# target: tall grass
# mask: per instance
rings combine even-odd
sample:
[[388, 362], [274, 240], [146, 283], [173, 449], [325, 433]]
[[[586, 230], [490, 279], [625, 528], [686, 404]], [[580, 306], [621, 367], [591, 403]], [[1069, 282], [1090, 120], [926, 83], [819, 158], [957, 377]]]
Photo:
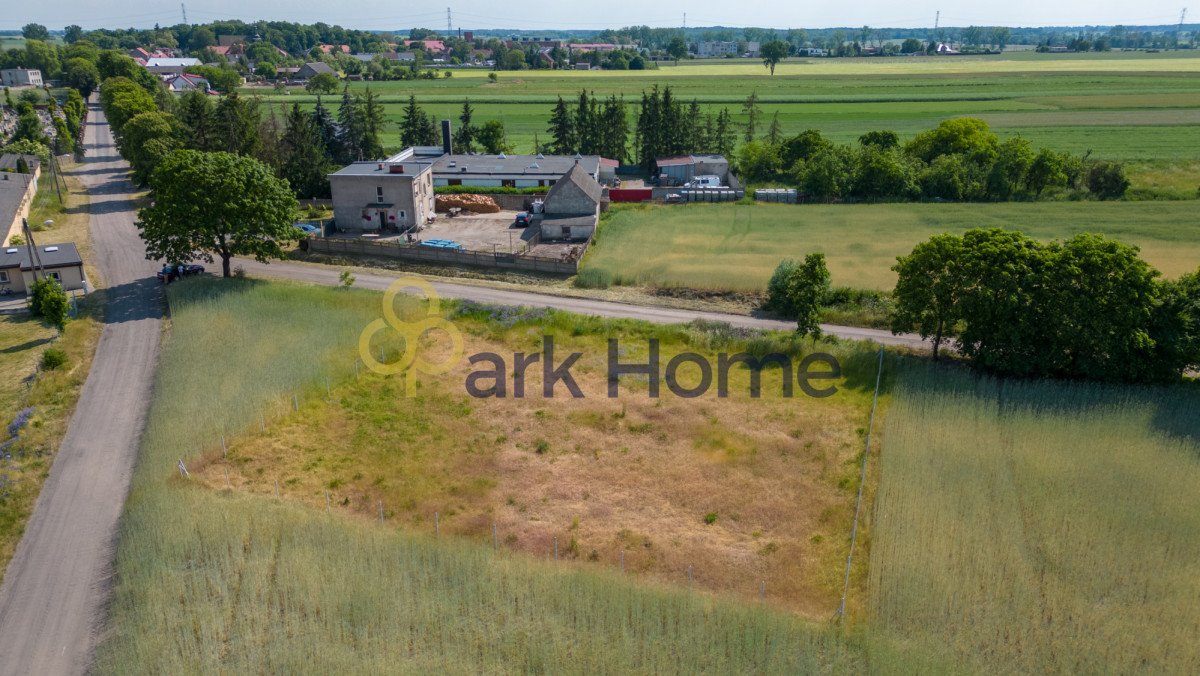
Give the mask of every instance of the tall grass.
[[923, 650], [941, 651], [978, 669], [1023, 672], [1200, 673], [1200, 392], [1195, 388], [1113, 388], [1084, 384], [994, 382], [943, 369], [913, 365], [901, 374], [886, 426], [871, 559], [873, 626]]
[[249, 282], [193, 280], [171, 288], [171, 335], [163, 349], [154, 399], [120, 533], [110, 627], [99, 650], [97, 668], [103, 672], [191, 673], [394, 672], [760, 672], [781, 673], [860, 670], [862, 652], [830, 630], [754, 605], [737, 605], [697, 594], [625, 581], [612, 574], [558, 567], [468, 543], [437, 540], [334, 517], [269, 498], [205, 491], [173, 475], [176, 460], [217, 444], [220, 431], [256, 426], [260, 409], [330, 374], [346, 376], [354, 355], [346, 353], [367, 321], [379, 316], [379, 294]]

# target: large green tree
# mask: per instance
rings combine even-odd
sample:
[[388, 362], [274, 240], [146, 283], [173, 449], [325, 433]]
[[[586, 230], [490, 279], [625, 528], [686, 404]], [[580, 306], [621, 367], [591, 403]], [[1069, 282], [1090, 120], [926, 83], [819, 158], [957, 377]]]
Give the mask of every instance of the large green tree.
[[764, 64], [769, 70], [773, 77], [777, 64], [787, 57], [789, 45], [785, 42], [780, 40], [772, 40], [761, 45], [760, 50], [760, 56]]
[[214, 151], [221, 147], [217, 134], [217, 126], [214, 107], [211, 96], [199, 91], [189, 91], [181, 97], [175, 113], [182, 126], [181, 135], [187, 148], [202, 151]]
[[75, 57], [67, 60], [64, 67], [63, 78], [64, 84], [77, 90], [86, 98], [95, 90], [100, 81], [99, 71], [93, 62], [81, 57]]
[[241, 155], [255, 155], [259, 142], [259, 131], [261, 120], [261, 114], [258, 99], [242, 97], [236, 91], [221, 98], [214, 111], [215, 132], [216, 144], [219, 149]]
[[962, 238], [949, 234], [941, 234], [917, 245], [909, 255], [897, 257], [897, 263], [892, 269], [898, 277], [894, 293], [895, 307], [892, 319], [892, 330], [896, 333], [917, 331], [924, 339], [932, 338], [934, 360], [938, 359], [943, 341], [955, 335], [959, 314], [958, 300], [963, 288], [959, 267], [962, 250]]
[[404, 109], [400, 123], [401, 143], [404, 147], [415, 146], [431, 146], [440, 145], [436, 123], [418, 104], [414, 95], [410, 95], [408, 103]]
[[124, 125], [118, 147], [123, 157], [130, 163], [132, 171], [132, 179], [136, 185], [146, 185], [154, 171], [166, 156], [180, 147], [180, 124], [171, 114], [155, 111], [139, 113]]
[[453, 135], [454, 147], [455, 151], [461, 153], [470, 153], [475, 151], [475, 140], [478, 129], [473, 123], [473, 109], [468, 98], [463, 103], [458, 120], [459, 124]]
[[150, 260], [184, 261], [201, 260], [212, 263], [215, 255], [221, 259], [223, 276], [230, 277], [232, 256], [251, 256], [261, 262], [284, 255], [280, 245], [296, 238], [293, 223], [297, 202], [287, 183], [274, 175], [268, 167], [254, 158], [219, 152], [209, 153], [180, 149], [167, 156], [152, 175], [153, 203], [139, 212], [138, 226]]

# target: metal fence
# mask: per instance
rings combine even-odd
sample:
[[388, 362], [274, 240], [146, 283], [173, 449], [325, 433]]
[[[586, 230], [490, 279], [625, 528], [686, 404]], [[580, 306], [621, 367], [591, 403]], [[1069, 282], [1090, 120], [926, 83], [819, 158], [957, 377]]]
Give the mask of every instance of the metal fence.
[[578, 272], [579, 261], [524, 254], [515, 254], [503, 252], [461, 251], [396, 242], [382, 242], [359, 239], [331, 238], [310, 238], [302, 241], [309, 251], [331, 254], [352, 254], [395, 258], [420, 262], [465, 265], [539, 272], [566, 275], [572, 275]]

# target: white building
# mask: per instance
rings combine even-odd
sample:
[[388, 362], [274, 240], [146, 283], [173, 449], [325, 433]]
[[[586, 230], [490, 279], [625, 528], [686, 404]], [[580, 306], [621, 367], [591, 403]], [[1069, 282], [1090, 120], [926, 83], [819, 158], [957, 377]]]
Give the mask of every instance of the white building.
[[[702, 58], [715, 58], [729, 56], [737, 56], [748, 55], [752, 57], [757, 56], [760, 50], [760, 43], [756, 42], [720, 41], [708, 41], [697, 43], [696, 55]], [[745, 51], [738, 51], [739, 44], [745, 44]]]
[[22, 87], [26, 86], [39, 87], [43, 87], [43, 81], [41, 71], [36, 69], [6, 69], [0, 71], [0, 82], [3, 86], [12, 87]]

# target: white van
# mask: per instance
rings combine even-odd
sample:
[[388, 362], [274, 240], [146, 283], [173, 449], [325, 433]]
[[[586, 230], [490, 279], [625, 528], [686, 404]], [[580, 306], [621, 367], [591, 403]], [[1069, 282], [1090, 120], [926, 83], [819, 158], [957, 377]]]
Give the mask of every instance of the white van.
[[697, 175], [683, 187], [692, 188], [714, 188], [723, 187], [719, 176], [713, 175]]

